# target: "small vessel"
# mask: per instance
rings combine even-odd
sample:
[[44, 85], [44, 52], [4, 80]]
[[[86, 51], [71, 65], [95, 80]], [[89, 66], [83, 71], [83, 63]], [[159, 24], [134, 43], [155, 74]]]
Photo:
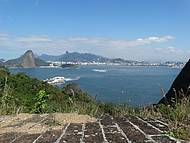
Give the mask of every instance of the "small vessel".
[[73, 67], [77, 67], [77, 64], [62, 64], [61, 67], [64, 68]]
[[93, 71], [98, 72], [105, 73], [107, 71], [105, 70], [101, 69], [103, 70], [99, 69], [93, 69]]
[[54, 77], [49, 79], [43, 80], [49, 84], [53, 85], [57, 85], [65, 83], [65, 77]]
[[60, 85], [65, 83], [66, 82], [78, 80], [81, 78], [78, 76], [76, 78], [72, 78], [58, 77], [54, 77], [49, 79], [43, 80], [49, 84], [54, 85]]

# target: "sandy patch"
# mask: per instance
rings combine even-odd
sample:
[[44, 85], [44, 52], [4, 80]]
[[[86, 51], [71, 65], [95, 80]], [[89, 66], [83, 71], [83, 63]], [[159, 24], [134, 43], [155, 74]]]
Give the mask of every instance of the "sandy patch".
[[61, 123], [80, 123], [95, 122], [96, 120], [96, 119], [87, 115], [80, 115], [76, 113], [63, 113], [65, 114], [59, 113], [54, 113], [52, 114], [56, 121], [59, 121]]
[[59, 130], [63, 128], [65, 124], [70, 123], [83, 123], [92, 122], [96, 121], [96, 119], [87, 115], [80, 115], [76, 113], [63, 113], [43, 114], [22, 114], [8, 116], [4, 116], [1, 118], [0, 127], [0, 134], [12, 132], [23, 133], [35, 134], [36, 133], [42, 133], [48, 130]]

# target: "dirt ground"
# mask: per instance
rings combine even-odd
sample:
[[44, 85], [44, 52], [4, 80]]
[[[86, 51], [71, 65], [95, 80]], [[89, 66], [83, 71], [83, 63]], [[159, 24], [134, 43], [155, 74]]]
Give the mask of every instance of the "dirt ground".
[[54, 130], [62, 129], [63, 125], [67, 124], [68, 123], [80, 123], [95, 122], [96, 120], [96, 119], [87, 115], [80, 115], [76, 113], [62, 113], [44, 114], [39, 114], [41, 115], [35, 114], [28, 114], [22, 113], [17, 115], [3, 116], [0, 117], [0, 134], [12, 132], [19, 132], [21, 133], [26, 132], [30, 134], [36, 133], [40, 133], [49, 129]]

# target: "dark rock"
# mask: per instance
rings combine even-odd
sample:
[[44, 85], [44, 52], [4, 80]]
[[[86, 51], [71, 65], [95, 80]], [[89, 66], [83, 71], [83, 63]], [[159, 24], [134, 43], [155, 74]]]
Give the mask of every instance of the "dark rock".
[[189, 96], [190, 90], [189, 92], [190, 80], [190, 60], [189, 60], [181, 71], [177, 77], [174, 81], [171, 87], [165, 96], [166, 97], [164, 97], [160, 100], [158, 104], [168, 104], [173, 105], [174, 103], [173, 98], [176, 102], [176, 98], [179, 101], [185, 97], [183, 96]]

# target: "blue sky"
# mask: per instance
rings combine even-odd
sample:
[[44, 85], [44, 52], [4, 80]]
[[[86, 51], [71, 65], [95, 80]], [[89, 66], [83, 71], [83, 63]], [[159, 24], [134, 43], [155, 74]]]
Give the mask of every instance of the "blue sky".
[[190, 0], [0, 0], [0, 58], [4, 58], [7, 59], [16, 57], [22, 54], [25, 50], [30, 49], [34, 50], [35, 53], [40, 54], [45, 53], [57, 55], [63, 53], [67, 50], [69, 51], [88, 52], [98, 54], [109, 57], [121, 57], [126, 59], [151, 61], [170, 60], [181, 60], [185, 61], [189, 58], [190, 52], [190, 46], [189, 42], [190, 32]]

